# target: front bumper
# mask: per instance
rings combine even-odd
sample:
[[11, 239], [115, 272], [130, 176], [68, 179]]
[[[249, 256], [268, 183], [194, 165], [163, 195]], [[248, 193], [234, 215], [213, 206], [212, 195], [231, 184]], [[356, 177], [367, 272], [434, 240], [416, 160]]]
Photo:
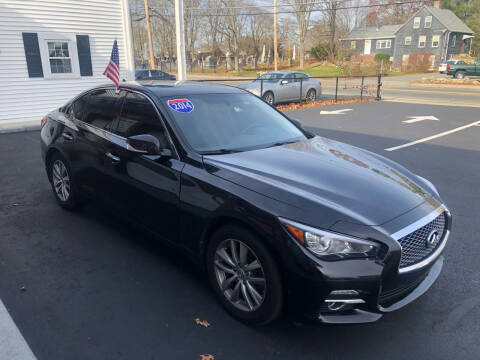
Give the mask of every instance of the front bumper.
[[444, 257], [440, 255], [429, 269], [425, 277], [421, 274], [416, 275], [422, 280], [412, 289], [410, 287], [406, 287], [401, 291], [396, 294], [398, 300], [387, 305], [382, 305], [382, 294], [380, 293], [377, 303], [361, 305], [344, 313], [320, 313], [318, 318], [321, 322], [342, 324], [349, 323], [364, 323], [373, 322], [381, 318], [383, 314], [397, 310], [411, 303], [425, 293], [433, 284], [439, 276], [443, 267]]
[[292, 240], [289, 251], [290, 261], [285, 261], [284, 264], [292, 264], [292, 257], [298, 260], [286, 270], [288, 293], [287, 302], [302, 316], [312, 320], [328, 323], [361, 323], [377, 321], [384, 314], [404, 307], [425, 293], [437, 279], [443, 267], [443, 258], [442, 254], [451, 230], [451, 216], [447, 209], [442, 206], [425, 216], [410, 225], [395, 233], [402, 237], [404, 231], [414, 232], [428, 224], [441, 213], [445, 213], [446, 223], [444, 234], [436, 249], [427, 257], [413, 265], [400, 268], [400, 261], [402, 249], [398, 241], [391, 237], [388, 250], [380, 250], [378, 258], [346, 259], [338, 261], [323, 261]]

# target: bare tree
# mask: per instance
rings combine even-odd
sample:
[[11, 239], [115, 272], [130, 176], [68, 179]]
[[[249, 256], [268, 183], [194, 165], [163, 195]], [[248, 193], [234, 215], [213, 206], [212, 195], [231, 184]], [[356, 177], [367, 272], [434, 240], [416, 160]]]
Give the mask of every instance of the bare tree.
[[[240, 13], [242, 10], [235, 6], [236, 2], [232, 0], [222, 0], [222, 4], [224, 5], [224, 20], [220, 29], [226, 40], [229, 51], [233, 54], [234, 58], [234, 68], [237, 73], [239, 70], [239, 43], [243, 33], [245, 21], [246, 17]], [[227, 66], [229, 66], [229, 62], [227, 60]]]
[[207, 40], [210, 44], [209, 45], [212, 54], [216, 54], [219, 49], [219, 44], [221, 40], [221, 34], [222, 16], [215, 16], [222, 14], [220, 9], [221, 5], [221, 0], [211, 0], [206, 3], [208, 11], [209, 16], [207, 18]]
[[184, 13], [185, 41], [187, 50], [190, 54], [191, 61], [193, 62], [195, 55], [195, 46], [197, 39], [197, 35], [198, 25], [200, 18], [196, 16], [197, 11], [191, 9], [198, 9], [201, 2], [200, 0], [186, 0], [184, 4], [186, 9]]
[[[267, 16], [249, 16], [247, 23], [247, 35], [245, 39], [245, 47], [250, 50], [253, 57], [253, 64], [256, 70], [258, 59], [263, 48], [263, 46], [267, 39], [268, 33], [272, 31], [271, 25], [273, 21], [271, 17]], [[260, 12], [262, 8], [250, 8], [250, 12], [253, 13]]]
[[289, 4], [295, 12], [295, 16], [297, 21], [299, 37], [299, 48], [300, 68], [304, 68], [305, 44], [305, 39], [308, 28], [310, 21], [311, 13], [315, 5], [313, 1], [301, 0], [289, 0]]

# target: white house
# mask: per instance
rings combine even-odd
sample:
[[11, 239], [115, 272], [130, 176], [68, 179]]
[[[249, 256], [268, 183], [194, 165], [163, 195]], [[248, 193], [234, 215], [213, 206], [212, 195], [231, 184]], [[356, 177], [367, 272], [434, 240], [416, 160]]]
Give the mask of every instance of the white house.
[[120, 59], [121, 79], [129, 80], [133, 79], [134, 69], [134, 61], [128, 0], [0, 0], [0, 125], [15, 122], [39, 121], [49, 111], [60, 106], [80, 92], [95, 85], [111, 81], [102, 74], [109, 61], [114, 40], [117, 39]]

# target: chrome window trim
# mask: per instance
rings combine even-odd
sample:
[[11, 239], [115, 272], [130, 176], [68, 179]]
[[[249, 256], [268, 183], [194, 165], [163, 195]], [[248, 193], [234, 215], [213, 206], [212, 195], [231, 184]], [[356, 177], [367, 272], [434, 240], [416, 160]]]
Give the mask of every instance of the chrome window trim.
[[[448, 210], [443, 204], [437, 208], [433, 211], [427, 215], [411, 224], [405, 227], [391, 235], [392, 238], [397, 241], [407, 235], [421, 228], [429, 223], [444, 212], [450, 213]], [[441, 241], [437, 248], [428, 257], [417, 263], [398, 269], [398, 273], [401, 274], [420, 269], [426, 266], [435, 260], [441, 253], [445, 247], [450, 233], [450, 231], [446, 229]], [[401, 250], [403, 250], [400, 243]]]
[[[80, 123], [81, 127], [107, 140], [130, 151], [127, 146], [126, 140], [128, 139], [104, 129], [102, 129], [78, 119], [74, 118], [72, 120], [65, 117], [69, 122], [76, 123], [74, 122]], [[120, 87], [119, 90], [136, 93], [147, 98], [154, 108], [164, 128], [167, 135], [167, 138], [174, 151], [175, 157], [178, 161], [180, 159], [179, 154], [169, 132], [162, 115], [155, 104], [150, 97], [138, 91], [133, 89], [125, 88]], [[93, 91], [105, 89], [106, 90], [113, 90], [112, 86], [101, 86], [85, 91], [71, 100], [71, 104], [81, 97], [88, 94]], [[59, 121], [65, 125], [71, 128], [66, 122]], [[122, 108], [123, 110], [123, 103]]]

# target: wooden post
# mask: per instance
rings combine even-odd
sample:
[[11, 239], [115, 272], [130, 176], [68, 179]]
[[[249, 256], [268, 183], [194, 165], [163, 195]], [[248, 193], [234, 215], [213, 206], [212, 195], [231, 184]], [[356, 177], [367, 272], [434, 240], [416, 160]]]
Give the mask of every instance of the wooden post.
[[149, 12], [148, 0], [144, 0], [145, 14], [147, 29], [148, 42], [149, 50], [149, 55], [150, 67], [151, 69], [155, 69], [155, 65], [153, 51], [153, 46], [151, 28]]
[[274, 10], [273, 8], [274, 14], [274, 30], [273, 28], [274, 36], [274, 70], [276, 71], [278, 70], [277, 57], [277, 0], [274, 0]]

